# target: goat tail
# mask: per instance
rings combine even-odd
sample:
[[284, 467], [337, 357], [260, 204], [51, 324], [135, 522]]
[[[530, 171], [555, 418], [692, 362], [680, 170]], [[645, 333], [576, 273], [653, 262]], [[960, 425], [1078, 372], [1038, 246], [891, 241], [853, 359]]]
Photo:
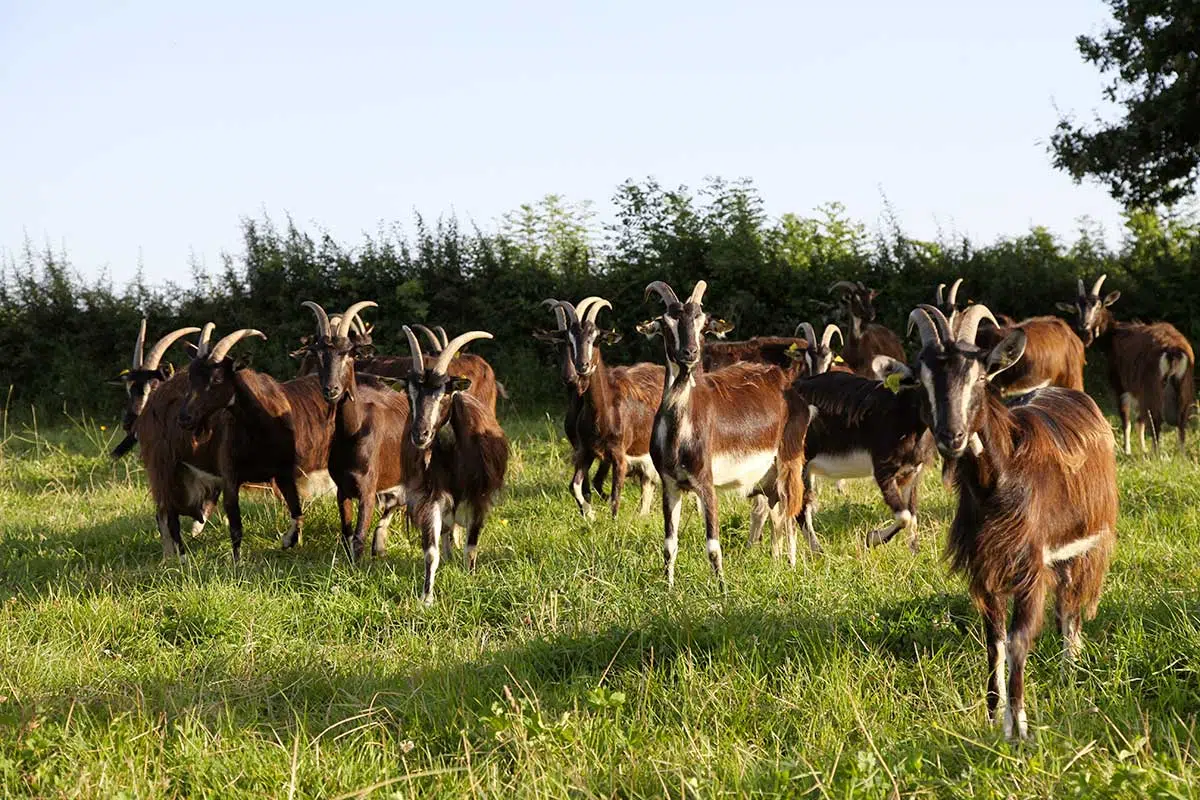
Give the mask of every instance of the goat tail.
[[1193, 394], [1193, 369], [1188, 354], [1180, 347], [1168, 347], [1162, 351], [1159, 361], [1159, 370], [1163, 383], [1163, 421], [1178, 428], [1186, 425]]
[[788, 415], [777, 455], [776, 491], [787, 517], [794, 518], [802, 511], [805, 490], [803, 477], [805, 462], [804, 457], [807, 431], [813, 415], [806, 401], [795, 392], [788, 391]]
[[496, 380], [495, 384], [497, 393], [499, 397], [505, 400], [511, 399], [510, 398], [506, 388], [502, 382]]

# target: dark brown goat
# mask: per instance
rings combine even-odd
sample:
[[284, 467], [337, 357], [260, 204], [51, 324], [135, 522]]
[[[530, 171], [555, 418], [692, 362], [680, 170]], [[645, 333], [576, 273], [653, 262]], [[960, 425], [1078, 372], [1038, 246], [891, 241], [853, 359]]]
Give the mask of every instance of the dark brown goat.
[[[976, 344], [984, 349], [990, 349], [1001, 342], [1015, 329], [1021, 329], [1026, 335], [1026, 348], [1020, 361], [996, 376], [993, 385], [1006, 395], [1014, 396], [1047, 386], [1057, 386], [1083, 392], [1084, 347], [1069, 325], [1060, 318], [1051, 316], [1038, 316], [1015, 322], [1007, 317], [1001, 317], [999, 325], [981, 325], [976, 335]], [[943, 303], [942, 296], [943, 283], [938, 285], [937, 304], [947, 318], [953, 332], [961, 313], [957, 307], [957, 292], [963, 281], [960, 277], [955, 281]]]
[[784, 396], [788, 381], [782, 369], [773, 365], [741, 362], [707, 374], [702, 365], [703, 337], [711, 323], [701, 304], [707, 283], [699, 280], [686, 302], [681, 302], [668, 284], [657, 280], [646, 287], [647, 298], [654, 293], [665, 303], [665, 311], [655, 322], [663, 337], [667, 366], [664, 376], [661, 404], [655, 417], [650, 453], [663, 485], [664, 542], [665, 575], [669, 586], [673, 584], [682, 491], [695, 492], [703, 505], [708, 556], [722, 591], [724, 583], [716, 488], [729, 488], [765, 496], [766, 502], [755, 503], [752, 529], [760, 529], [768, 506], [774, 509], [776, 536], [783, 530], [788, 542], [790, 563], [795, 563], [794, 517], [799, 511], [803, 493], [803, 429], [807, 422], [808, 407], [793, 407], [789, 396]]
[[[470, 382], [470, 393], [495, 413], [497, 397], [508, 398], [505, 386], [496, 380], [493, 368], [484, 358], [470, 353], [457, 353], [450, 367], [451, 374], [467, 378]], [[412, 360], [411, 356], [373, 355], [359, 360], [356, 365], [356, 373], [373, 375], [383, 378], [405, 378], [411, 370]], [[309, 337], [302, 339], [302, 348], [292, 354], [301, 356], [301, 363], [298, 372], [299, 377], [316, 372], [316, 357], [308, 353]], [[439, 337], [445, 333], [439, 326], [437, 337], [426, 326], [415, 326], [428, 336], [436, 354], [442, 345]], [[363, 328], [358, 335], [370, 335], [370, 329]], [[336, 316], [330, 318], [332, 325], [336, 326]]]
[[[959, 504], [949, 532], [947, 551], [952, 567], [968, 577], [971, 597], [985, 619], [988, 657], [987, 706], [992, 720], [998, 720], [998, 707], [1004, 703], [1003, 727], [1007, 736], [1024, 738], [1028, 734], [1024, 702], [1024, 665], [1042, 624], [1047, 591], [1055, 589], [1056, 613], [1067, 663], [1073, 661], [1081, 646], [1081, 616], [1095, 614], [1115, 537], [1118, 503], [1113, 435], [1109, 424], [1091, 398], [1078, 391], [1053, 387], [1034, 392], [1009, 408], [991, 380], [1021, 359], [1026, 333], [1017, 329], [988, 351], [975, 345], [978, 322], [992, 317], [986, 307], [975, 305], [963, 312], [956, 332], [938, 308], [921, 304], [909, 318], [921, 331], [922, 348], [911, 368], [901, 366], [904, 380], [924, 388], [924, 411], [938, 447], [952, 470]], [[1010, 597], [1013, 602], [1011, 623], [1005, 623]]]
[[1177, 427], [1180, 451], [1184, 453], [1187, 425], [1194, 406], [1194, 353], [1189, 341], [1170, 323], [1124, 323], [1116, 321], [1108, 308], [1120, 298], [1120, 291], [1112, 292], [1102, 300], [1098, 294], [1106, 276], [1102, 275], [1087, 292], [1080, 278], [1075, 305], [1060, 303], [1059, 308], [1077, 313], [1076, 332], [1087, 346], [1097, 343], [1107, 352], [1109, 381], [1117, 400], [1122, 424], [1124, 453], [1131, 454], [1131, 422], [1135, 409], [1142, 452], [1146, 452], [1145, 429], [1149, 423], [1154, 448], [1157, 453], [1162, 426], [1166, 424]]
[[220, 477], [234, 560], [239, 558], [243, 531], [238, 493], [243, 484], [273, 481], [286, 502], [293, 523], [281, 542], [286, 549], [300, 542], [302, 517], [297, 478], [326, 478], [330, 444], [334, 425], [333, 412], [324, 399], [318, 377], [310, 375], [283, 383], [234, 362], [227, 353], [240, 340], [249, 336], [266, 337], [259, 331], [243, 328], [222, 338], [208, 353], [198, 353], [188, 368], [189, 390], [180, 408], [178, 419], [183, 428], [198, 430], [220, 412], [229, 416], [220, 429]]
[[574, 447], [574, 472], [570, 488], [581, 512], [587, 519], [593, 517], [588, 490], [588, 474], [594, 459], [611, 466], [613, 476], [610, 506], [613, 517], [617, 516], [626, 475], [631, 471], [639, 478], [642, 492], [639, 514], [648, 514], [657, 476], [649, 454], [650, 439], [654, 416], [661, 394], [664, 371], [660, 365], [641, 363], [626, 367], [609, 368], [604, 362], [599, 342], [615, 343], [621, 337], [618, 332], [601, 330], [596, 324], [596, 317], [603, 308], [611, 308], [610, 302], [596, 296], [581, 301], [579, 309], [564, 301], [556, 301], [555, 308], [565, 314], [566, 327], [562, 334], [566, 338], [567, 352], [575, 378], [572, 385], [579, 397], [579, 403], [568, 423], [573, 422], [574, 436], [568, 435]]
[[865, 377], [874, 378], [872, 367], [874, 358], [879, 355], [885, 355], [903, 362], [905, 355], [901, 340], [893, 331], [874, 322], [876, 315], [874, 301], [880, 292], [865, 286], [861, 281], [854, 282], [844, 280], [835, 282], [830, 288], [830, 293], [835, 293], [850, 318], [851, 326], [841, 355], [846, 363], [854, 372]]
[[127, 402], [122, 421], [122, 427], [126, 435], [111, 453], [112, 458], [120, 458], [132, 449], [137, 442], [133, 429], [134, 423], [154, 390], [175, 373], [172, 364], [162, 362], [163, 357], [172, 344], [184, 336], [201, 330], [196, 327], [186, 327], [177, 329], [165, 335], [154, 344], [147, 355], [143, 352], [148, 320], [142, 319], [135, 344], [131, 368], [124, 370], [109, 382], [125, 387]]
[[[329, 449], [328, 470], [337, 490], [343, 549], [352, 561], [360, 559], [364, 547], [365, 533], [378, 506], [380, 519], [373, 536], [372, 554], [381, 555], [385, 552], [388, 527], [393, 514], [405, 501], [402, 449], [409, 416], [408, 400], [374, 376], [356, 374], [356, 360], [370, 357], [371, 342], [365, 326], [354, 325], [361, 310], [377, 305], [372, 301], [360, 301], [350, 306], [338, 319], [336, 329], [321, 305], [307, 300], [302, 305], [310, 309], [316, 317], [318, 333], [308, 346], [316, 361], [323, 396], [334, 410], [334, 428]], [[357, 505], [357, 521], [352, 515]]]
[[432, 604], [445, 520], [468, 529], [464, 555], [468, 571], [475, 570], [477, 544], [488, 513], [503, 485], [509, 453], [508, 442], [491, 409], [466, 392], [470, 379], [448, 374], [455, 353], [473, 339], [492, 338], [490, 333], [475, 331], [461, 334], [448, 342], [428, 370], [418, 342], [410, 327], [403, 327], [413, 356], [413, 368], [404, 384], [411, 409], [407, 433], [403, 440], [403, 463], [409, 516], [421, 530], [426, 562], [423, 602]]

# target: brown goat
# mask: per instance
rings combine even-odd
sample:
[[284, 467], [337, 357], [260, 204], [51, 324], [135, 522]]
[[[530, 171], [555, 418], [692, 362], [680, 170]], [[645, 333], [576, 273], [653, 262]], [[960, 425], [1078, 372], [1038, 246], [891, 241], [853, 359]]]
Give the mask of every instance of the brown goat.
[[293, 547], [301, 540], [302, 513], [298, 484], [301, 478], [327, 477], [329, 449], [334, 427], [333, 412], [323, 398], [319, 379], [312, 375], [281, 383], [267, 375], [245, 368], [228, 357], [229, 349], [246, 336], [266, 337], [257, 330], [242, 329], [223, 337], [208, 353], [198, 353], [188, 368], [189, 390], [179, 410], [178, 420], [185, 429], [199, 429], [219, 413], [229, 415], [221, 427], [219, 469], [234, 560], [239, 558], [243, 532], [238, 492], [243, 484], [274, 481], [286, 504], [293, 522], [282, 540], [283, 548]]
[[[381, 515], [373, 537], [373, 555], [382, 555], [385, 551], [388, 526], [395, 511], [405, 503], [402, 449], [410, 412], [407, 399], [374, 376], [356, 374], [356, 360], [370, 357], [371, 342], [365, 326], [354, 325], [361, 310], [377, 305], [369, 300], [355, 303], [339, 316], [336, 329], [321, 306], [311, 301], [302, 303], [317, 317], [318, 333], [308, 346], [316, 360], [323, 396], [334, 410], [334, 428], [329, 449], [328, 470], [337, 490], [343, 549], [352, 561], [358, 561], [364, 548], [365, 532], [378, 506]], [[353, 518], [353, 506], [357, 506], [357, 522]]]
[[830, 288], [831, 293], [836, 293], [851, 321], [850, 330], [841, 355], [846, 363], [855, 373], [873, 379], [872, 365], [876, 356], [883, 355], [902, 361], [906, 358], [901, 340], [893, 331], [874, 322], [876, 315], [874, 300], [879, 294], [878, 290], [868, 288], [861, 281], [853, 282], [843, 280], [835, 282]]
[[[1023, 357], [1014, 365], [996, 376], [993, 385], [1006, 395], [1013, 396], [1048, 386], [1057, 386], [1083, 392], [1084, 347], [1069, 325], [1060, 318], [1052, 316], [1039, 316], [1016, 322], [1002, 315], [999, 326], [989, 324], [978, 329], [975, 343], [983, 349], [990, 349], [1001, 342], [1015, 329], [1021, 329], [1026, 335], [1026, 346]], [[961, 313], [957, 307], [957, 292], [963, 281], [960, 277], [955, 281], [943, 303], [942, 292], [943, 284], [938, 284], [937, 303], [954, 331]]]
[[[968, 577], [971, 597], [985, 619], [989, 665], [987, 702], [990, 718], [997, 721], [999, 704], [1005, 704], [1003, 723], [1006, 736], [1024, 738], [1028, 734], [1024, 703], [1024, 666], [1041, 626], [1047, 591], [1055, 589], [1056, 613], [1067, 663], [1073, 662], [1081, 646], [1081, 617], [1094, 617], [1117, 531], [1118, 497], [1112, 429], [1092, 399], [1082, 392], [1053, 387], [1029, 394], [1009, 408], [992, 380], [1021, 359], [1026, 336], [1019, 328], [987, 351], [975, 345], [978, 323], [992, 316], [985, 306], [974, 305], [962, 313], [956, 332], [938, 308], [922, 304], [910, 314], [910, 324], [920, 328], [922, 348], [912, 367], [897, 366], [906, 382], [924, 387], [924, 409], [938, 448], [952, 470], [959, 504], [949, 532], [947, 551], [952, 567]], [[1013, 603], [1011, 624], [1005, 622], [1010, 597]]]
[[135, 344], [131, 369], [124, 370], [108, 382], [124, 386], [128, 401], [121, 423], [126, 435], [110, 454], [114, 458], [120, 458], [132, 449], [136, 442], [133, 425], [153, 391], [175, 373], [171, 363], [163, 363], [162, 358], [171, 345], [184, 336], [201, 330], [196, 327], [186, 327], [177, 329], [164, 336], [155, 343], [148, 354], [143, 352], [147, 326], [147, 320], [143, 318]]
[[1125, 455], [1131, 454], [1131, 421], [1135, 407], [1142, 452], [1146, 452], [1145, 429], [1149, 423], [1154, 448], [1157, 453], [1162, 425], [1167, 424], [1177, 427], [1180, 451], [1184, 453], [1187, 425], [1194, 406], [1194, 353], [1188, 340], [1171, 324], [1164, 322], [1149, 324], [1117, 322], [1108, 308], [1120, 298], [1120, 291], [1112, 292], [1102, 300], [1098, 294], [1106, 276], [1101, 275], [1087, 292], [1081, 278], [1078, 282], [1078, 292], [1075, 304], [1059, 303], [1059, 308], [1077, 313], [1076, 330], [1086, 346], [1096, 343], [1107, 352], [1109, 381], [1118, 401]]
[[703, 506], [708, 556], [723, 592], [724, 582], [716, 488], [730, 488], [766, 498], [755, 503], [752, 530], [760, 530], [768, 508], [773, 507], [777, 540], [782, 530], [787, 537], [790, 564], [795, 562], [794, 516], [799, 512], [803, 493], [803, 431], [808, 419], [807, 406], [794, 407], [785, 392], [788, 382], [783, 370], [773, 365], [741, 362], [707, 374], [702, 365], [703, 337], [711, 323], [701, 304], [707, 283], [699, 280], [686, 302], [681, 302], [668, 284], [657, 280], [647, 286], [646, 295], [655, 294], [665, 303], [665, 311], [655, 322], [663, 337], [667, 363], [660, 406], [655, 417], [650, 453], [663, 486], [664, 544], [665, 575], [669, 586], [673, 585], [682, 491], [696, 492]]
[[433, 365], [426, 369], [420, 346], [410, 327], [403, 327], [413, 355], [413, 368], [404, 384], [411, 410], [407, 432], [403, 440], [403, 461], [409, 517], [421, 529], [425, 559], [424, 603], [432, 604], [444, 521], [468, 528], [464, 555], [468, 571], [475, 571], [476, 549], [486, 517], [503, 485], [509, 453], [507, 438], [490, 409], [468, 393], [469, 378], [447, 374], [455, 353], [473, 339], [491, 338], [491, 334], [477, 331], [464, 333], [446, 343]]

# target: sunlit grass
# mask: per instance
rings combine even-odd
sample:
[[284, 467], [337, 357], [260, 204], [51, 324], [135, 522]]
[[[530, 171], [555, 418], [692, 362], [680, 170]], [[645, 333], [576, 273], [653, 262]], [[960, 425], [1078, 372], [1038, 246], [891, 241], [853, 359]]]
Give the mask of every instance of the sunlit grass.
[[47, 797], [282, 796], [711, 796], [757, 794], [825, 797], [1196, 796], [1195, 718], [1200, 708], [1200, 472], [1191, 460], [1121, 459], [1122, 516], [1117, 554], [1078, 674], [1063, 678], [1051, 621], [1030, 663], [1030, 719], [1038, 741], [1015, 749], [984, 721], [982, 628], [959, 579], [948, 574], [939, 551], [953, 505], [933, 474], [923, 484], [919, 555], [900, 543], [867, 552], [862, 537], [889, 517], [872, 483], [852, 482], [845, 497], [824, 485], [816, 524], [827, 553], [789, 570], [760, 547], [745, 549], [748, 504], [721, 498], [729, 595], [717, 595], [693, 506], [686, 503], [676, 589], [668, 593], [661, 575], [661, 519], [636, 517], [637, 489], [629, 490], [619, 521], [582, 522], [567, 493], [566, 449], [556, 417], [505, 420], [513, 445], [507, 493], [484, 531], [476, 575], [451, 562], [440, 571], [438, 604], [426, 609], [418, 600], [422, 563], [413, 532], [396, 523], [388, 556], [352, 570], [337, 553], [334, 508], [327, 499], [310, 506], [304, 546], [286, 554], [276, 546], [287, 517], [274, 498], [246, 493], [244, 562], [231, 564], [226, 528], [220, 516], [192, 544], [190, 565], [161, 564], [161, 549], [136, 455], [114, 466], [103, 454], [111, 433], [85, 420], [52, 430], [8, 430], [0, 446], [0, 794]]

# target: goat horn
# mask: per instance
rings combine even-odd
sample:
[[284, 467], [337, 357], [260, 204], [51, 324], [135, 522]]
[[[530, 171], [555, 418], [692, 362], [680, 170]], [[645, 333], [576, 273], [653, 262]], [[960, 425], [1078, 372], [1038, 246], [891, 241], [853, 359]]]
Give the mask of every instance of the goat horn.
[[596, 298], [591, 305], [589, 305], [583, 319], [594, 324], [598, 313], [605, 308], [612, 309], [612, 304], [608, 300], [601, 298]]
[[457, 336], [449, 342], [439, 355], [432, 369], [437, 374], [445, 375], [453, 358], [461, 348], [471, 341], [478, 339], [490, 339], [494, 338], [492, 334], [484, 331], [470, 331]]
[[1100, 289], [1106, 278], [1106, 274], [1102, 274], [1095, 282], [1090, 293], [1094, 296], [1098, 297]]
[[935, 305], [942, 308], [944, 305], [944, 298], [943, 294], [946, 284], [940, 282], [937, 286], [935, 296]]
[[445, 348], [449, 341], [449, 338], [444, 328], [443, 326], [434, 326], [434, 330], [440, 338], [441, 345], [441, 349]]
[[153, 370], [157, 369], [162, 358], [169, 347], [177, 340], [186, 335], [200, 331], [200, 328], [192, 326], [177, 329], [160, 338], [153, 346], [141, 365], [141, 369], [148, 370]]
[[705, 280], [700, 280], [695, 285], [691, 294], [688, 299], [688, 302], [692, 303], [701, 304], [703, 296], [707, 288], [707, 284]]
[[443, 348], [442, 343], [431, 329], [422, 324], [414, 324], [413, 327], [427, 339], [431, 345], [431, 354], [438, 354]]
[[211, 322], [207, 322], [202, 328], [197, 347], [196, 357], [201, 358], [206, 357], [210, 349], [211, 336], [215, 328], [215, 324]]
[[654, 281], [647, 285], [645, 291], [645, 297], [648, 298], [651, 292], [657, 293], [664, 303], [668, 305], [679, 304], [678, 297], [670, 286], [666, 283], [662, 281]]
[[601, 300], [600, 296], [588, 296], [575, 305], [576, 312], [580, 319], [582, 320], [587, 318], [587, 310], [592, 304]]
[[567, 326], [566, 316], [561, 307], [558, 300], [552, 298], [543, 301], [542, 305], [553, 309], [555, 315], [558, 331], [566, 330]]
[[947, 297], [947, 304], [953, 309], [957, 303], [957, 295], [960, 287], [963, 282], [963, 278], [958, 278], [950, 287]]
[[923, 346], [934, 345], [940, 349], [944, 348], [946, 342], [951, 339], [948, 325], [941, 310], [927, 304], [921, 304], [910, 313], [908, 325], [908, 330], [910, 334], [914, 326], [920, 331]]
[[143, 352], [146, 332], [147, 330], [147, 320], [143, 317], [140, 324], [139, 332], [135, 344], [132, 363], [132, 369], [136, 370], [140, 368], [143, 362]]
[[962, 312], [957, 322], [957, 329], [954, 337], [960, 342], [964, 342], [974, 345], [978, 327], [982, 320], [988, 320], [998, 327], [1000, 327], [994, 316], [987, 307], [981, 304], [974, 304]]
[[336, 332], [337, 337], [342, 338], [348, 337], [351, 331], [351, 327], [359, 312], [367, 308], [379, 307], [375, 301], [359, 301], [353, 304], [343, 312], [343, 316]]
[[313, 301], [304, 301], [301, 305], [311, 310], [316, 318], [318, 329], [318, 335], [325, 338], [331, 337], [331, 321], [324, 309], [317, 303]]
[[567, 318], [568, 328], [579, 324], [578, 316], [575, 308], [569, 301], [556, 301], [558, 309], [563, 310]]
[[265, 334], [255, 329], [240, 329], [221, 338], [213, 347], [211, 351], [208, 355], [209, 362], [215, 364], [221, 362], [227, 355], [230, 349], [242, 339], [251, 336], [255, 336], [260, 337], [265, 340], [267, 338]]
[[1078, 295], [1080, 298], [1084, 298], [1087, 296], [1083, 280], [1080, 278], [1077, 279], [1078, 285]]
[[796, 328], [793, 333], [794, 337], [803, 331], [803, 337], [806, 341], [808, 347], [812, 348], [816, 341], [816, 337], [815, 332], [811, 324], [807, 322], [801, 322]]
[[853, 282], [845, 280], [839, 280], [830, 286], [828, 291], [832, 293], [839, 290], [853, 292], [858, 291], [858, 287]]
[[417, 338], [409, 326], [405, 325], [401, 327], [405, 334], [412, 357], [412, 368], [413, 372], [419, 375], [423, 375], [425, 370], [424, 365], [424, 358]]
[[839, 340], [839, 346], [844, 346], [844, 339], [839, 327], [835, 324], [829, 323], [824, 330], [821, 341], [822, 345], [826, 348], [830, 348], [832, 336], [835, 332]]

